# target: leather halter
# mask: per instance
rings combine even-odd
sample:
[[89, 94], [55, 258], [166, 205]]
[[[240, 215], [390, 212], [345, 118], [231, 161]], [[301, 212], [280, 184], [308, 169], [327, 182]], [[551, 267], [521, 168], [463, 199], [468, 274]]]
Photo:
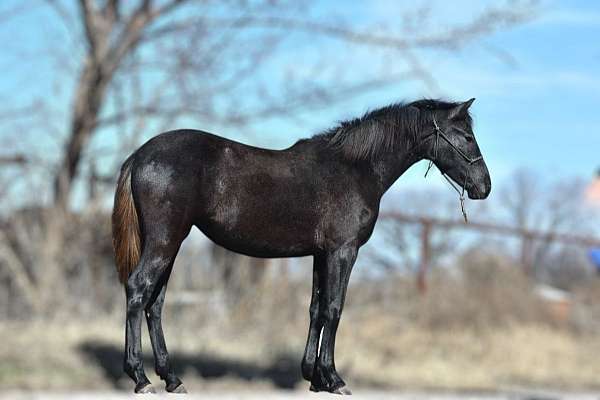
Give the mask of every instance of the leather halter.
[[[433, 153], [433, 158], [429, 162], [425, 175], [426, 178], [438, 155], [439, 139], [441, 138], [447, 142], [453, 150], [457, 152], [470, 166], [479, 161], [483, 160], [482, 156], [474, 158], [470, 157], [455, 145], [451, 141], [443, 130], [439, 126], [434, 116], [433, 121], [435, 131], [423, 139], [428, 140], [430, 136], [435, 136], [434, 148]], [[469, 179], [469, 169], [465, 168], [465, 178], [462, 187], [457, 186], [447, 174], [440, 169], [440, 172], [444, 178], [448, 181], [452, 188], [458, 193], [461, 206], [461, 209], [465, 222], [468, 223], [468, 217], [464, 206], [466, 185]]]

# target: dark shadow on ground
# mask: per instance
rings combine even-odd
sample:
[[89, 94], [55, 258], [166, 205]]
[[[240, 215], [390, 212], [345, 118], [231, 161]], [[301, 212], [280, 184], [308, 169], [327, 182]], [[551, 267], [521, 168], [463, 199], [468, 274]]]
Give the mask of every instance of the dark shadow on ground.
[[[282, 389], [293, 389], [301, 379], [299, 360], [288, 354], [282, 354], [270, 365], [266, 367], [257, 365], [249, 362], [224, 359], [213, 355], [203, 354], [184, 354], [172, 352], [170, 356], [171, 363], [179, 377], [185, 372], [192, 370], [205, 379], [217, 379], [228, 376], [250, 381], [255, 380], [270, 380], [275, 387]], [[92, 362], [96, 363], [102, 368], [107, 379], [112, 383], [115, 388], [121, 388], [124, 381], [123, 362], [123, 350], [112, 345], [94, 342], [85, 342], [78, 349]], [[144, 355], [144, 364], [147, 371], [153, 370], [153, 360], [150, 356]]]

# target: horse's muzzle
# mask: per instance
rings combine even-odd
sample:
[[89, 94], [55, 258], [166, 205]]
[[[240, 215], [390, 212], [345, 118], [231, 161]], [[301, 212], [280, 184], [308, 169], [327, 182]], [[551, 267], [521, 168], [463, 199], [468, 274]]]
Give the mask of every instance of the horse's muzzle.
[[488, 174], [481, 182], [474, 182], [467, 187], [468, 198], [475, 200], [480, 200], [484, 199], [488, 197], [491, 191], [491, 181]]

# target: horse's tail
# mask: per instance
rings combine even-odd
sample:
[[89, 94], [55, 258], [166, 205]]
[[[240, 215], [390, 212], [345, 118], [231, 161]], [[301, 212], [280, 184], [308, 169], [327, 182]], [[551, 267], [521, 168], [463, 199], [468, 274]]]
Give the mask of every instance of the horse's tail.
[[140, 231], [138, 217], [131, 189], [131, 170], [133, 159], [133, 154], [122, 165], [114, 200], [114, 206], [112, 216], [112, 234], [113, 246], [115, 254], [115, 262], [120, 282], [124, 284], [127, 280], [130, 274], [139, 262], [141, 252]]

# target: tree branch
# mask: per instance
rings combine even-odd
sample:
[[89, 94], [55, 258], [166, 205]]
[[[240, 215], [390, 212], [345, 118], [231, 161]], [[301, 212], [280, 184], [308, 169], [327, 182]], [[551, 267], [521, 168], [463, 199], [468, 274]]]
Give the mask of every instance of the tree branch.
[[99, 34], [97, 28], [97, 18], [93, 3], [89, 0], [80, 0], [79, 2], [80, 12], [82, 17], [83, 25], [85, 32], [90, 54], [91, 54], [93, 59], [97, 59], [98, 54], [98, 38]]
[[492, 8], [484, 12], [468, 24], [457, 26], [437, 34], [420, 36], [409, 38], [385, 35], [379, 35], [355, 30], [339, 25], [287, 17], [254, 15], [230, 18], [202, 17], [182, 21], [148, 32], [147, 38], [155, 38], [180, 32], [187, 29], [194, 23], [203, 22], [217, 26], [240, 27], [244, 28], [249, 26], [272, 29], [293, 30], [329, 36], [357, 44], [403, 50], [411, 48], [440, 48], [455, 49], [477, 36], [490, 33], [503, 26], [508, 26], [519, 23], [531, 18], [532, 13], [512, 7], [505, 9]]
[[129, 53], [139, 43], [144, 29], [151, 23], [160, 17], [164, 16], [171, 12], [187, 0], [173, 0], [154, 10], [152, 9], [150, 0], [144, 0], [126, 24], [124, 30], [115, 47], [112, 48], [108, 57], [108, 63], [109, 71], [114, 71], [117, 67], [125, 55]]
[[0, 165], [22, 165], [27, 163], [27, 158], [23, 155], [18, 155], [4, 156], [0, 156]]

